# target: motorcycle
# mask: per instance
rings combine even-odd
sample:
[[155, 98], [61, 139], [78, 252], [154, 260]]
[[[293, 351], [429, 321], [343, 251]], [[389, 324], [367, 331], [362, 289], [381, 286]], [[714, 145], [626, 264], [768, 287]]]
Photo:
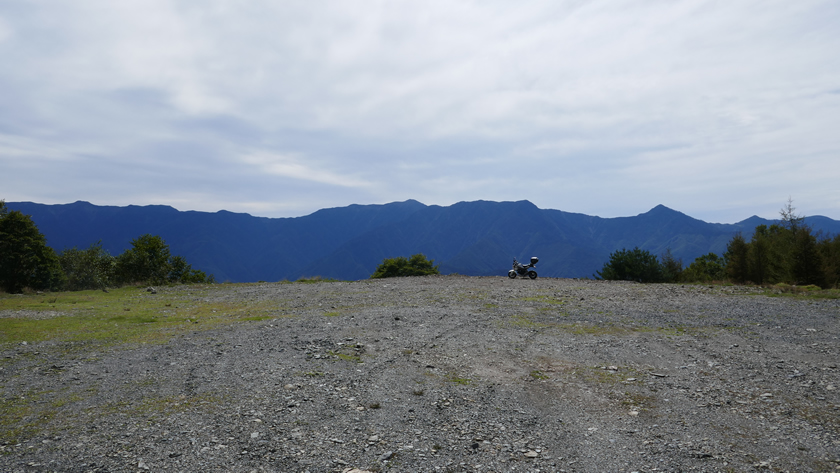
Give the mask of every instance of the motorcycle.
[[527, 265], [520, 263], [514, 258], [513, 263], [513, 267], [508, 273], [508, 278], [515, 279], [518, 275], [522, 277], [528, 277], [531, 279], [537, 279], [537, 272], [533, 269], [539, 260], [537, 257], [530, 257], [530, 264]]

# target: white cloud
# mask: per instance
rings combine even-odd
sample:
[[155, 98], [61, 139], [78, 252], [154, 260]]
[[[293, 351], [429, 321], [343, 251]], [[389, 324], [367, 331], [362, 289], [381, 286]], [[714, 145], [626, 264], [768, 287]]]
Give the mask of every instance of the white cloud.
[[259, 172], [285, 178], [343, 187], [368, 187], [372, 184], [350, 174], [340, 174], [330, 171], [323, 164], [314, 166], [309, 164], [306, 157], [262, 152], [251, 152], [239, 156], [238, 160], [246, 164], [256, 167]]
[[[16, 66], [0, 70], [0, 133], [3, 149], [17, 151], [0, 157], [0, 165], [23, 154], [76, 163], [110, 162], [115, 173], [105, 178], [120, 180], [119, 165], [148, 168], [151, 175], [183, 170], [198, 194], [229, 185], [246, 187], [248, 196], [225, 205], [258, 213], [270, 207], [282, 215], [308, 212], [313, 201], [333, 206], [414, 198], [427, 202], [487, 199], [530, 199], [539, 205], [608, 216], [637, 214], [660, 202], [693, 215], [718, 211], [736, 220], [761, 211], [749, 209], [771, 201], [773, 210], [790, 195], [840, 218], [840, 201], [827, 181], [840, 179], [836, 158], [840, 143], [832, 126], [840, 121], [840, 64], [833, 58], [840, 49], [840, 7], [830, 0], [715, 2], [696, 0], [669, 2], [606, 1], [586, 2], [415, 2], [373, 1], [209, 2], [80, 0], [75, 2], [7, 2], [0, 6], [0, 62]], [[184, 194], [174, 180], [160, 179], [153, 195], [187, 204], [193, 193]], [[8, 201], [23, 191], [30, 176], [0, 177]], [[532, 181], [531, 187], [512, 190], [499, 184], [521, 176]], [[279, 192], [276, 183], [294, 181], [294, 197]], [[309, 193], [294, 210], [287, 202]], [[67, 201], [75, 200], [76, 187], [67, 187]]]

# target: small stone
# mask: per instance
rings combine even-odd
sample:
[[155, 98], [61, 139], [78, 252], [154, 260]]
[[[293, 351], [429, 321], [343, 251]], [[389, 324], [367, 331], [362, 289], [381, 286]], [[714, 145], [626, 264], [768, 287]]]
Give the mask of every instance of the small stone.
[[140, 460], [138, 464], [138, 468], [144, 470], [148, 470], [150, 469], [143, 460]]
[[392, 458], [394, 454], [394, 452], [392, 451], [388, 451], [384, 453], [377, 459], [380, 461], [386, 461]]
[[630, 416], [637, 416], [639, 415], [639, 411], [633, 410], [632, 409], [629, 413]]
[[253, 439], [256, 439], [260, 437], [260, 433], [258, 432], [254, 432], [249, 436]]
[[527, 458], [537, 458], [539, 455], [536, 451], [532, 450], [530, 450], [523, 454]]

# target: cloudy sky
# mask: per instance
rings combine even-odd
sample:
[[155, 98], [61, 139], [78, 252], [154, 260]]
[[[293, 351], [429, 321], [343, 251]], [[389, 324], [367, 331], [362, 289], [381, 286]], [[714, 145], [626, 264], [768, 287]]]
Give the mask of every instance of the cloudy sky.
[[835, 0], [688, 1], [672, 0], [539, 1], [353, 1], [2, 0], [0, 14], [0, 200], [57, 203], [85, 200], [99, 205], [166, 204], [181, 210], [227, 210], [271, 217], [303, 216], [320, 208], [414, 199], [437, 206], [476, 200], [529, 200], [538, 206], [607, 217], [637, 215], [660, 203], [705, 221], [733, 223], [755, 214], [774, 219], [790, 196], [800, 214], [840, 217], [840, 3]]

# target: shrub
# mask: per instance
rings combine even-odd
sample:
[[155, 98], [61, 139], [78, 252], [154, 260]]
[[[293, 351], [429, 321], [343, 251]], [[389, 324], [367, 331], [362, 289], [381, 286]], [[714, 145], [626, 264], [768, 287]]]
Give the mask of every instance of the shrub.
[[709, 253], [695, 259], [682, 273], [682, 280], [688, 282], [701, 282], [720, 281], [726, 278], [726, 264], [724, 258], [713, 253]]
[[74, 247], [63, 251], [59, 256], [61, 266], [67, 278], [66, 289], [73, 291], [88, 289], [102, 289], [114, 285], [116, 273], [116, 259], [103, 249], [100, 241], [85, 250], [80, 250]]
[[664, 274], [663, 269], [656, 256], [645, 250], [642, 250], [637, 247], [632, 250], [622, 249], [611, 254], [608, 262], [604, 264], [603, 268], [594, 275], [595, 279], [608, 280], [631, 280], [645, 283], [664, 282]]
[[421, 276], [426, 275], [439, 274], [438, 265], [434, 265], [433, 260], [429, 260], [422, 254], [415, 254], [408, 259], [404, 257], [391, 258], [387, 258], [377, 267], [375, 272], [369, 278], [378, 278], [397, 277], [410, 276]]

